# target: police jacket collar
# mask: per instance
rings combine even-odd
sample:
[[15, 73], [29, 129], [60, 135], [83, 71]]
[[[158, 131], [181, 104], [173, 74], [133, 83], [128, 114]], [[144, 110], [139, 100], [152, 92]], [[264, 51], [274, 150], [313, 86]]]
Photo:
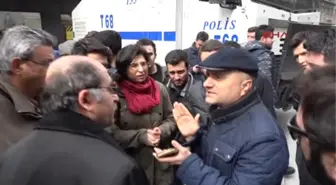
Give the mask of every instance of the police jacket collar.
[[229, 107], [223, 108], [221, 108], [217, 106], [211, 106], [210, 109], [210, 114], [213, 122], [218, 123], [226, 122], [226, 121], [234, 119], [239, 116], [246, 112], [248, 110], [254, 105], [260, 103], [260, 100], [257, 93], [256, 89], [255, 89], [246, 97], [239, 101], [233, 105]]

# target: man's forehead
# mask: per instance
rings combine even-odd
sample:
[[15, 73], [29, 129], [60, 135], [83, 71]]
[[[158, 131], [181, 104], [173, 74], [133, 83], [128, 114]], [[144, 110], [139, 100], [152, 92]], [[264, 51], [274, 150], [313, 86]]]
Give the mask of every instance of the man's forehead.
[[97, 62], [87, 57], [83, 56], [66, 56], [59, 58], [52, 62], [48, 68], [46, 75], [46, 78], [56, 73], [63, 73], [70, 69], [72, 65], [79, 63], [91, 63], [95, 65], [96, 64], [97, 66]]
[[143, 49], [147, 51], [153, 51], [154, 50], [152, 46], [150, 45], [146, 45], [142, 46]]

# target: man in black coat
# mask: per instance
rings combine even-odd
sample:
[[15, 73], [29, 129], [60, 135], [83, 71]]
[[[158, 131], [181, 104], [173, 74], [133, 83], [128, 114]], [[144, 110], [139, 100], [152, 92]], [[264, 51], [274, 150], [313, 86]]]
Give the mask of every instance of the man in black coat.
[[118, 101], [118, 96], [115, 94], [111, 85], [112, 81], [103, 65], [86, 57], [76, 56], [67, 56], [59, 59], [52, 63], [49, 67], [46, 76], [44, 93], [41, 97], [42, 104], [46, 114], [35, 128], [32, 133], [8, 150], [1, 159], [0, 164], [0, 185], [7, 185], [100, 185], [129, 185], [138, 184], [147, 185], [149, 184], [143, 171], [122, 151], [121, 151], [116, 143], [103, 129], [113, 122], [113, 114], [116, 101]]

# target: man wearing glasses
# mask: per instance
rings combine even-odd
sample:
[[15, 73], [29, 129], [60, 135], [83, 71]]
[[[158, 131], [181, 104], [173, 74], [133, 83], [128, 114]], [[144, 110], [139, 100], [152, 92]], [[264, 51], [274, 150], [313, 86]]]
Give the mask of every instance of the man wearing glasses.
[[45, 82], [45, 87], [41, 97], [41, 102], [45, 115], [36, 126], [31, 134], [6, 152], [0, 162], [0, 185], [40, 185], [44, 184], [53, 185], [91, 185], [95, 184], [104, 185], [133, 185], [138, 184], [145, 185], [149, 184], [144, 172], [125, 154], [116, 142], [104, 129], [113, 123], [116, 102], [118, 101], [118, 96], [112, 87], [113, 82], [104, 66], [94, 60], [81, 56], [66, 56], [56, 60], [50, 66], [47, 72]]
[[[336, 70], [334, 65], [318, 68], [305, 75], [300, 85], [299, 91], [301, 96], [301, 102], [296, 117], [293, 118], [290, 125], [288, 125], [289, 130], [294, 140], [298, 140], [304, 159], [301, 163], [305, 165], [309, 173], [316, 181], [310, 183], [318, 183], [322, 185], [334, 185], [336, 182], [336, 148], [335, 127], [336, 119], [335, 115], [336, 99], [335, 95], [336, 93], [335, 81], [336, 77]], [[301, 182], [302, 185], [305, 182]]]
[[38, 108], [38, 98], [43, 87], [46, 70], [49, 65], [54, 59], [53, 47], [55, 43], [54, 37], [42, 30], [36, 30], [23, 26], [17, 26], [7, 30], [4, 35], [0, 43], [0, 67], [1, 71], [0, 80], [0, 137], [0, 155], [12, 145], [25, 136], [31, 131], [35, 122], [41, 118], [41, 113]]

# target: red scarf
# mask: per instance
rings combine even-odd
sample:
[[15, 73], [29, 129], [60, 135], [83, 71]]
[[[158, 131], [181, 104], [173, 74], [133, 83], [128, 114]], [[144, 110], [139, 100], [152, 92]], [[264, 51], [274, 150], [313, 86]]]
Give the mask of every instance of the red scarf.
[[123, 94], [124, 94], [128, 107], [129, 111], [132, 113], [137, 114], [141, 114], [150, 112], [154, 107], [160, 104], [160, 90], [158, 84], [151, 77], [147, 77], [149, 78], [143, 83], [135, 83], [128, 80], [123, 80], [119, 85]]

